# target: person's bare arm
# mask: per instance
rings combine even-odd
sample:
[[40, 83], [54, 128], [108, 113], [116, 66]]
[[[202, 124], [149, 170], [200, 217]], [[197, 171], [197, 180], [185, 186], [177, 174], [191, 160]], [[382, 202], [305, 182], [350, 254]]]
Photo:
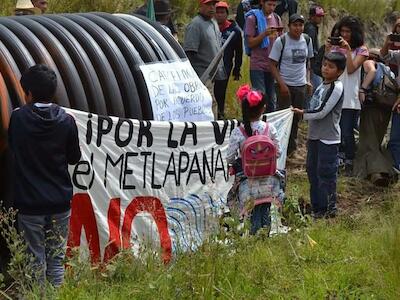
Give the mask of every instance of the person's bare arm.
[[363, 81], [362, 81], [359, 93], [359, 99], [362, 104], [365, 101], [366, 95], [365, 96], [366, 91], [373, 81], [375, 77], [376, 71], [375, 62], [371, 60], [368, 60], [363, 63], [363, 67], [365, 71], [366, 75]]
[[269, 28], [265, 30], [265, 31], [254, 37], [247, 36], [248, 44], [249, 47], [251, 48], [255, 48], [259, 46], [262, 42], [265, 37], [272, 37], [276, 35], [277, 34], [277, 30], [273, 28]]
[[387, 54], [388, 56], [390, 46], [394, 43], [391, 41], [390, 40], [388, 35], [385, 40], [384, 44], [380, 51], [381, 54], [384, 58]]
[[342, 38], [340, 43], [340, 47], [343, 48], [347, 50], [346, 59], [347, 73], [350, 74], [356, 72], [359, 67], [367, 60], [367, 56], [357, 55], [353, 60], [352, 54], [352, 50], [349, 44]]
[[281, 96], [285, 96], [289, 95], [289, 89], [286, 84], [282, 78], [278, 69], [278, 62], [274, 61], [275, 60], [270, 59], [270, 70], [279, 87], [280, 91], [280, 93], [283, 95]]

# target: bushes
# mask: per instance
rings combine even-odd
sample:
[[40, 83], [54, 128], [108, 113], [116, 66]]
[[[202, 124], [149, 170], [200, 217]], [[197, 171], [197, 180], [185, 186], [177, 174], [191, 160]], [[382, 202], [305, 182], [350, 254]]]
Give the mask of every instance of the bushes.
[[[386, 14], [394, 10], [400, 10], [400, 0], [321, 0], [317, 1], [327, 9], [334, 8], [338, 10], [344, 10], [351, 14], [358, 16], [364, 21], [368, 20], [378, 22], [382, 22]], [[128, 12], [133, 10], [144, 3], [144, 0], [121, 0], [117, 1], [107, 0], [58, 0], [60, 1], [49, 0], [49, 6], [50, 12], [62, 13], [63, 12], [85, 12], [92, 11], [119, 12]], [[171, 0], [173, 7], [178, 9], [176, 13], [177, 19], [181, 22], [186, 23], [197, 11], [198, 1], [175, 0]], [[0, 15], [11, 15], [15, 6], [16, 0], [2, 0], [0, 3]], [[226, 0], [230, 5], [233, 12], [235, 11], [239, 0]], [[300, 0], [300, 5], [303, 9], [307, 13], [308, 0]]]

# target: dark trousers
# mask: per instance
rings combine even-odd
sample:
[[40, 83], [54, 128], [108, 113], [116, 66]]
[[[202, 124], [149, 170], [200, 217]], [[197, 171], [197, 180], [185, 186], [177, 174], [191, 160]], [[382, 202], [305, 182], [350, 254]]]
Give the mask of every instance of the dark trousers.
[[250, 234], [254, 235], [260, 229], [265, 227], [269, 227], [271, 223], [270, 212], [270, 208], [271, 204], [269, 203], [261, 203], [263, 204], [256, 205], [253, 210], [252, 210], [250, 219], [251, 225]]
[[342, 138], [341, 147], [341, 151], [345, 153], [345, 160], [353, 160], [355, 156], [356, 148], [355, 144], [354, 129], [358, 128], [359, 110], [351, 109], [342, 109], [340, 124], [341, 130], [341, 140]]
[[332, 213], [336, 212], [336, 193], [338, 164], [338, 144], [329, 145], [325, 144], [318, 140], [308, 140], [308, 147], [306, 168], [310, 185], [310, 195], [312, 207], [314, 213]]
[[[291, 106], [302, 109], [304, 108], [306, 95], [306, 85], [298, 87], [288, 86], [290, 94], [289, 97], [282, 97], [278, 92], [278, 105], [279, 109], [285, 109]], [[289, 142], [288, 149], [287, 151], [288, 155], [295, 151], [297, 148], [298, 124], [300, 120], [300, 116], [295, 113], [293, 120]]]
[[224, 117], [225, 102], [226, 96], [226, 92], [229, 80], [229, 78], [225, 80], [215, 80], [214, 90], [214, 94], [217, 102], [218, 108], [218, 119], [223, 119]]

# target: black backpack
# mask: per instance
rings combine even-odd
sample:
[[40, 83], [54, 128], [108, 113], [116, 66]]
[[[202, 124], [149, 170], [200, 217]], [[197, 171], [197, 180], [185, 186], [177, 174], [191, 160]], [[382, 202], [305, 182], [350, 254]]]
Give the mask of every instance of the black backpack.
[[319, 49], [317, 54], [314, 58], [312, 65], [312, 69], [313, 73], [321, 77], [322, 77], [321, 69], [322, 67], [322, 63], [324, 58], [325, 52], [325, 45], [322, 45]]

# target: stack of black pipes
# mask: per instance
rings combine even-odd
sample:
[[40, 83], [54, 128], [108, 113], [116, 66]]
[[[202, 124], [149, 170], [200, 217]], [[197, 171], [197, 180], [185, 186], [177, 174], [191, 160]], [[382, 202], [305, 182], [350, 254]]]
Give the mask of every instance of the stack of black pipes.
[[143, 76], [139, 68], [142, 64], [173, 61], [186, 58], [184, 51], [176, 40], [157, 23], [153, 22], [142, 16], [119, 14], [115, 15], [104, 13], [88, 13], [9, 17], [0, 17], [0, 199], [7, 207], [12, 169], [10, 155], [7, 149], [7, 132], [10, 116], [13, 109], [25, 104], [24, 95], [19, 83], [21, 74], [31, 66], [39, 63], [48, 65], [57, 73], [58, 85], [54, 101], [62, 106], [98, 114], [145, 120], [154, 119], [148, 92]]

